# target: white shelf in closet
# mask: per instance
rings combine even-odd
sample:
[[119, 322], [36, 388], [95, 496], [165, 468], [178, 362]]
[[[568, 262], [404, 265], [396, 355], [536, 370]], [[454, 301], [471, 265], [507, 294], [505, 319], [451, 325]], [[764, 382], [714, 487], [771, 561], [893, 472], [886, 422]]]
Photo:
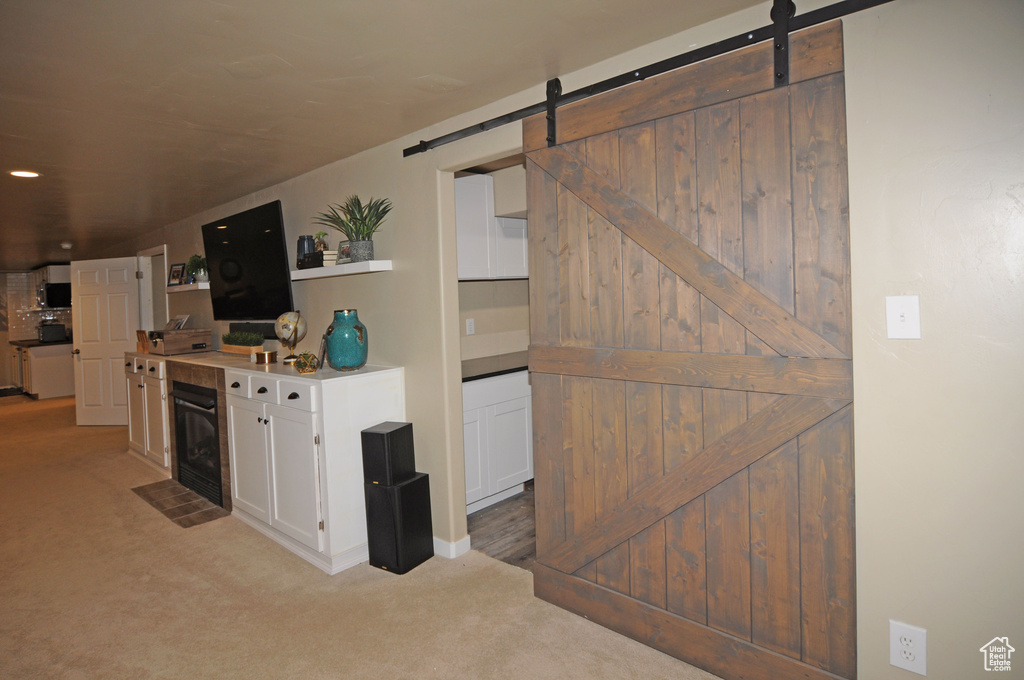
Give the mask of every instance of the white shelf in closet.
[[358, 262], [291, 271], [291, 277], [292, 281], [360, 274], [381, 271], [389, 271], [393, 269], [391, 260], [374, 260]]

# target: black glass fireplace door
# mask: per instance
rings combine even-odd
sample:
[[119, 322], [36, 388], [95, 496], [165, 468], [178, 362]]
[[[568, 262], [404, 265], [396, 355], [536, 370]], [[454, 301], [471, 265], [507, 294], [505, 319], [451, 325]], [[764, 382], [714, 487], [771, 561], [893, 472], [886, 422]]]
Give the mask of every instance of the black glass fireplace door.
[[199, 386], [175, 382], [171, 394], [174, 401], [176, 448], [178, 467], [178, 482], [223, 508], [220, 446], [218, 426], [216, 390]]

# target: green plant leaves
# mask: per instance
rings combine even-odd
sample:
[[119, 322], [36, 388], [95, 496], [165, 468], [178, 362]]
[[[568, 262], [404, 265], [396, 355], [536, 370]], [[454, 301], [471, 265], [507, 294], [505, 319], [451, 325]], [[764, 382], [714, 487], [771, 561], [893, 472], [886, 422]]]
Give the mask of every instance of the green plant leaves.
[[389, 199], [377, 199], [371, 198], [365, 205], [358, 196], [354, 195], [347, 198], [344, 204], [328, 205], [328, 211], [319, 213], [313, 220], [315, 223], [331, 227], [344, 233], [347, 239], [351, 241], [372, 240], [373, 235], [392, 209], [393, 205]]

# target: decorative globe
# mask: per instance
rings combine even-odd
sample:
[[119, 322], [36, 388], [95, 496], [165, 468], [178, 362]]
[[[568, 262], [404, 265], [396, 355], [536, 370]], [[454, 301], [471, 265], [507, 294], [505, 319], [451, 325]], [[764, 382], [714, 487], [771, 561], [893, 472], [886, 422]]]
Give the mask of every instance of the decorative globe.
[[307, 324], [305, 320], [301, 315], [299, 311], [291, 311], [283, 314], [278, 317], [275, 323], [275, 332], [277, 336], [282, 343], [290, 348], [294, 348], [304, 337], [307, 331]]

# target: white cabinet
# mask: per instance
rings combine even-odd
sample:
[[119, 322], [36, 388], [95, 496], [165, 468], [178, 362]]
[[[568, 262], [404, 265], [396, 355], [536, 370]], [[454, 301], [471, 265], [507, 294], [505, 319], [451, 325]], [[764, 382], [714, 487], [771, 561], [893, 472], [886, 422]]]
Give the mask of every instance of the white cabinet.
[[31, 395], [36, 394], [32, 380], [32, 368], [31, 355], [27, 349], [23, 349], [20, 355], [21, 361], [22, 388], [25, 393]]
[[458, 279], [524, 278], [528, 276], [527, 241], [527, 221], [523, 218], [495, 217], [493, 179], [488, 175], [472, 175], [455, 179]]
[[322, 549], [322, 530], [319, 473], [319, 442], [314, 414], [267, 403], [264, 426], [268, 429], [268, 447], [270, 470], [271, 514], [270, 525], [303, 544], [318, 551]]
[[383, 422], [405, 420], [404, 375], [403, 369], [368, 366], [349, 374], [324, 369], [309, 377], [296, 375], [290, 367], [279, 364], [250, 369], [240, 368], [238, 359], [226, 357], [216, 360], [197, 358], [192, 361], [224, 364], [233, 512], [237, 518], [331, 575], [367, 560], [368, 555], [362, 463], [361, 430]]
[[[319, 481], [319, 438], [315, 413], [267, 402], [263, 399], [250, 399], [229, 393], [227, 397], [229, 431], [228, 435], [232, 481], [232, 501], [234, 506], [302, 544], [317, 551], [322, 550], [321, 493]], [[271, 394], [278, 395], [278, 382], [285, 383], [285, 399], [295, 391], [288, 391], [288, 383], [259, 375], [261, 398]], [[232, 375], [225, 375], [231, 382], [235, 382]]]
[[143, 379], [143, 390], [145, 406], [145, 421], [146, 441], [145, 454], [147, 458], [162, 468], [169, 469], [170, 464], [169, 455], [169, 425], [167, 397], [167, 388], [165, 380], [145, 375]]
[[20, 389], [23, 385], [22, 372], [22, 348], [12, 345], [10, 359], [11, 381], [14, 386]]
[[23, 391], [41, 399], [75, 395], [74, 376], [74, 366], [71, 344], [60, 343], [23, 347], [21, 353]]
[[167, 474], [170, 474], [170, 462], [168, 388], [165, 377], [165, 360], [161, 358], [152, 358], [144, 354], [126, 353], [124, 364], [127, 394], [129, 449], [154, 464]]
[[228, 412], [227, 421], [230, 458], [232, 502], [235, 509], [243, 510], [257, 519], [269, 525], [270, 513], [269, 468], [265, 426], [263, 428], [264, 404], [247, 398], [242, 398], [229, 394], [226, 401]]
[[463, 385], [464, 419], [464, 440], [466, 467], [467, 512], [471, 513], [500, 501], [522, 490], [524, 482], [533, 478], [531, 391], [526, 370], [514, 373], [467, 382]]
[[137, 453], [144, 454], [146, 441], [145, 434], [146, 419], [143, 375], [132, 372], [126, 373], [127, 391], [129, 448]]
[[52, 284], [57, 283], [71, 283], [70, 265], [48, 265], [43, 271], [43, 282]]

